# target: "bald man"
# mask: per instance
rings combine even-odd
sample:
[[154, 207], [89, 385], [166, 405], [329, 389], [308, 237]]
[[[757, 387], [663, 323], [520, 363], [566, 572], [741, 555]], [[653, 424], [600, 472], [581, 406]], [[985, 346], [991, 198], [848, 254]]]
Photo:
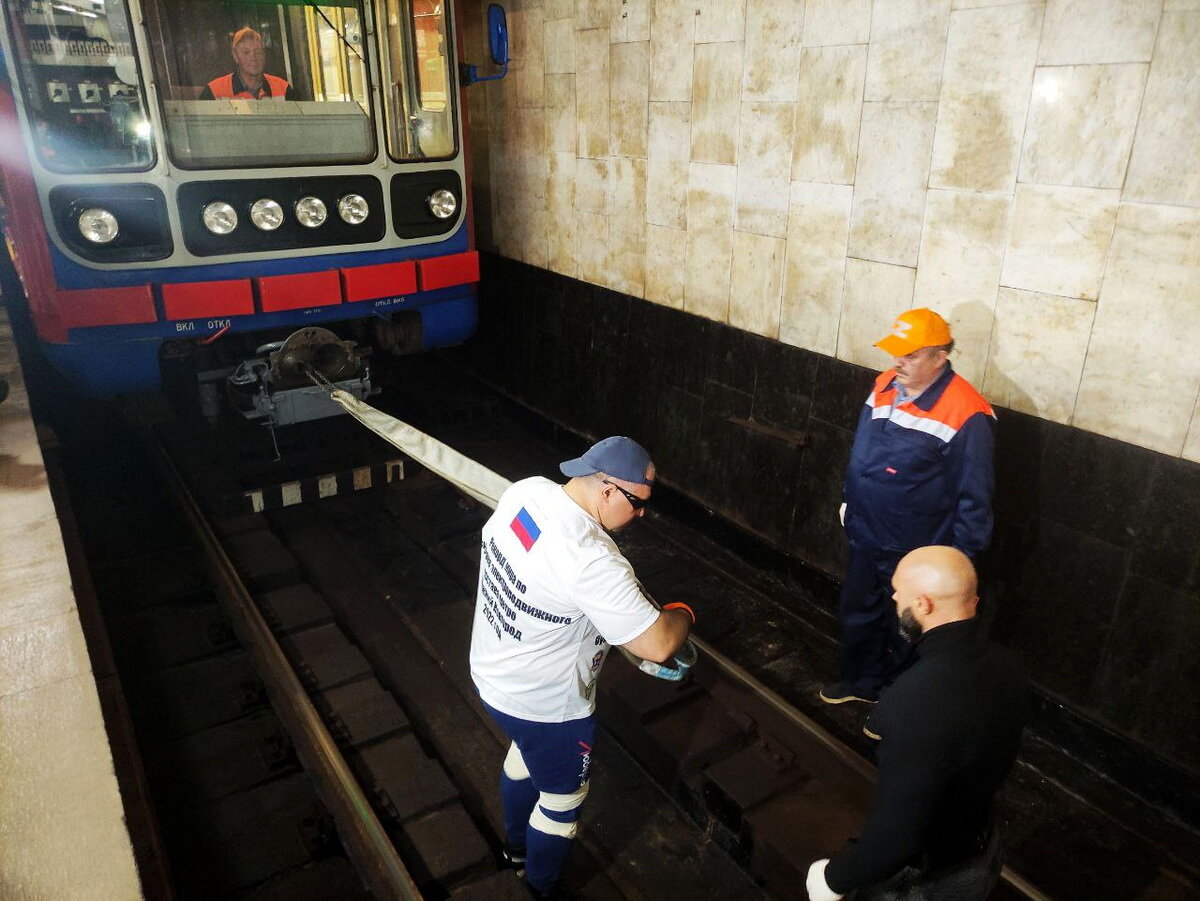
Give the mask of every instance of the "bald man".
[[985, 640], [977, 617], [976, 573], [968, 556], [946, 545], [918, 548], [902, 558], [892, 577], [893, 597], [902, 635], [913, 644], [916, 662], [884, 692], [867, 723], [867, 734], [880, 740], [875, 806], [860, 835], [832, 858], [813, 863], [806, 884], [810, 901], [835, 901], [854, 889], [856, 901], [983, 901], [998, 881], [1002, 860], [999, 838], [991, 818], [992, 799], [1014, 763], [1029, 704], [1027, 678], [1020, 664], [1004, 649]]

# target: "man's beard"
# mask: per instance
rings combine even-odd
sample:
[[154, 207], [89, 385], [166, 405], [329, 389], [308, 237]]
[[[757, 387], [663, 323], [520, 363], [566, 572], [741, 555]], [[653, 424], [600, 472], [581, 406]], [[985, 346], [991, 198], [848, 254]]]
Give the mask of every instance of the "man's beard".
[[898, 625], [900, 634], [909, 644], [913, 644], [919, 639], [923, 632], [922, 626], [916, 619], [911, 608], [906, 608], [899, 616]]

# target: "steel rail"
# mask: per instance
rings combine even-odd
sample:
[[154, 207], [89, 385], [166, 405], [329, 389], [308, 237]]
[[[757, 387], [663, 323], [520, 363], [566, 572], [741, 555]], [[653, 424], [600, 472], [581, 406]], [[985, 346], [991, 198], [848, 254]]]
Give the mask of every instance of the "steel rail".
[[376, 898], [418, 901], [422, 896], [386, 832], [271, 631], [170, 456], [150, 432], [152, 448], [174, 489], [186, 516], [204, 546], [209, 570], [217, 585], [219, 599], [261, 675], [275, 711], [295, 744], [296, 750], [318, 793], [333, 817], [347, 853], [363, 881]]

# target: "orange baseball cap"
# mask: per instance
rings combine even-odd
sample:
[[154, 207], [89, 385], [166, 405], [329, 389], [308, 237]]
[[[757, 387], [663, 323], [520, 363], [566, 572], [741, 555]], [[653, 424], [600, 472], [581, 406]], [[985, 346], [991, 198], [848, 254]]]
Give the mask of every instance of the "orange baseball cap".
[[918, 308], [906, 312], [897, 317], [889, 334], [874, 344], [891, 356], [904, 356], [924, 347], [937, 347], [950, 344], [952, 340], [950, 329], [946, 322], [938, 313], [926, 308]]

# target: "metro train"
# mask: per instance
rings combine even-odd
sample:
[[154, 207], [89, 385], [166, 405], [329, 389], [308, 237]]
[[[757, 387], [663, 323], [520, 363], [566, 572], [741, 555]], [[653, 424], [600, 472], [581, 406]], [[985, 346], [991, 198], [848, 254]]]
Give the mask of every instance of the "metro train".
[[[160, 386], [164, 366], [186, 362], [202, 382], [206, 371], [228, 372], [240, 348], [278, 348], [277, 338], [299, 329], [346, 332], [395, 351], [417, 351], [461, 342], [475, 331], [478, 274], [467, 197], [460, 85], [479, 80], [475, 68], [460, 63], [459, 11], [447, 0], [275, 0], [0, 0], [4, 21], [0, 66], [0, 167], [9, 246], [22, 281], [32, 321], [48, 359], [82, 395], [106, 396]], [[507, 69], [507, 32], [502, 9], [493, 7], [488, 18], [493, 61]]]

